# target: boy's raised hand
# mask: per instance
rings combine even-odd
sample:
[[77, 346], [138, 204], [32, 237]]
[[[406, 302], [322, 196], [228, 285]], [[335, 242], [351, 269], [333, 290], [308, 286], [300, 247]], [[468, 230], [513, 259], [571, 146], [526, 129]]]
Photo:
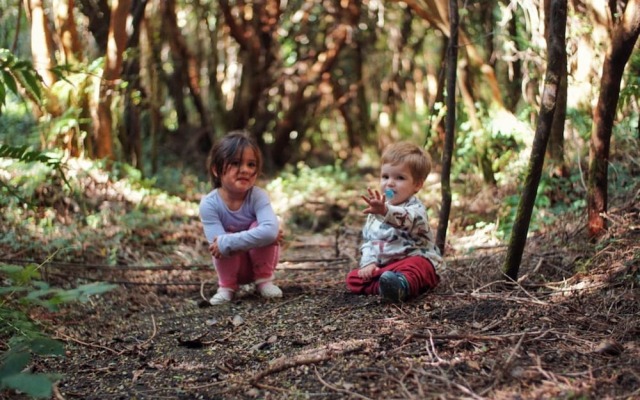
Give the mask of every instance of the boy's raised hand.
[[364, 201], [368, 204], [367, 208], [363, 210], [363, 213], [368, 214], [374, 214], [385, 215], [387, 212], [387, 207], [385, 203], [385, 197], [377, 190], [372, 190], [371, 188], [367, 188], [368, 196], [361, 196]]

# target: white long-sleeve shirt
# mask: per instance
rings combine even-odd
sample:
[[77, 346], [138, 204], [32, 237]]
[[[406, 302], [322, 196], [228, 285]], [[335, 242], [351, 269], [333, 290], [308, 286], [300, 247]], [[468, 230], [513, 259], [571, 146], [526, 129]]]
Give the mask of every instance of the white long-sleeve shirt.
[[[235, 211], [230, 210], [215, 188], [200, 201], [200, 217], [207, 240], [211, 244], [216, 237], [221, 254], [226, 256], [235, 251], [245, 251], [253, 248], [262, 247], [272, 244], [277, 240], [279, 229], [278, 219], [271, 205], [268, 194], [264, 189], [254, 186], [249, 190], [241, 207]], [[253, 222], [257, 222], [257, 226], [249, 230], [249, 228]]]
[[363, 236], [364, 242], [361, 248], [360, 268], [374, 263], [381, 267], [391, 262], [411, 256], [420, 256], [430, 260], [436, 269], [443, 264], [443, 260], [435, 243], [433, 233], [430, 227], [425, 206], [413, 195], [405, 202], [399, 205], [391, 205], [387, 203], [387, 211], [386, 215], [369, 214], [363, 229]]

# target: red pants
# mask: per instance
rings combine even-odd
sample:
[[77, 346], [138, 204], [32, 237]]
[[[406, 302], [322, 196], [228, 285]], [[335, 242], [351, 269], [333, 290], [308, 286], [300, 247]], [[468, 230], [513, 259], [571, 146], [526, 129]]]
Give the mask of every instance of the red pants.
[[428, 289], [436, 287], [440, 279], [436, 273], [435, 269], [430, 261], [420, 256], [412, 256], [389, 264], [376, 270], [370, 280], [365, 280], [358, 276], [359, 269], [354, 269], [347, 274], [346, 281], [347, 289], [356, 294], [379, 295], [379, 278], [382, 273], [386, 271], [392, 271], [402, 273], [406, 278], [409, 284], [409, 296], [414, 297], [422, 293]]

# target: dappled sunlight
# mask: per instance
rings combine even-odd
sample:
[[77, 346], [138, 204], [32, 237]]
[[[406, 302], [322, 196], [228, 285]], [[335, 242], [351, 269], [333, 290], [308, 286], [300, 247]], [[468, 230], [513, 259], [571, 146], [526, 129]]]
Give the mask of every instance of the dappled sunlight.
[[496, 227], [494, 223], [488, 223], [481, 227], [477, 227], [466, 232], [456, 232], [456, 234], [448, 236], [448, 241], [451, 247], [455, 250], [455, 254], [470, 254], [479, 248], [491, 248], [505, 246], [504, 242], [497, 237], [496, 232]]

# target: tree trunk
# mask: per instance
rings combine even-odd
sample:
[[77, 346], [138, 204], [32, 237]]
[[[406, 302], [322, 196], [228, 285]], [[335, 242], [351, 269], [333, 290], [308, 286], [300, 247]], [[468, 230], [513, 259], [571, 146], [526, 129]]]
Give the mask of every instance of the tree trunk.
[[548, 41], [548, 62], [537, 125], [526, 176], [513, 227], [503, 271], [511, 281], [516, 281], [525, 245], [530, 222], [535, 202], [538, 186], [541, 176], [546, 149], [552, 126], [557, 104], [557, 95], [563, 73], [562, 55], [565, 51], [566, 41], [567, 0], [551, 0], [550, 9], [550, 19]]
[[[315, 59], [315, 63], [309, 68], [310, 72], [301, 78], [296, 91], [291, 97], [291, 106], [277, 124], [274, 135], [275, 139], [272, 147], [273, 151], [273, 161], [275, 166], [280, 168], [284, 166], [291, 156], [290, 148], [293, 145], [290, 140], [290, 133], [294, 129], [301, 133], [303, 130], [301, 124], [305, 116], [303, 111], [311, 104], [319, 100], [319, 95], [314, 94], [305, 96], [306, 89], [313, 84], [319, 84], [324, 74], [330, 72], [337, 60], [339, 55], [342, 51], [348, 36], [349, 27], [345, 25], [338, 25], [327, 38], [324, 51], [318, 54]], [[297, 141], [301, 140], [303, 136], [299, 135]]]
[[55, 64], [54, 60], [52, 36], [48, 25], [44, 8], [43, 1], [39, 0], [27, 0], [28, 11], [31, 21], [31, 48], [34, 68], [42, 78], [43, 84], [50, 89], [56, 79], [52, 71]]
[[[219, 0], [219, 5], [228, 33], [236, 42], [239, 48], [237, 54], [238, 62], [243, 66], [233, 101], [232, 109], [227, 113], [226, 124], [229, 129], [249, 129], [263, 151], [265, 170], [270, 170], [277, 161], [273, 160], [288, 158], [290, 154], [289, 128], [294, 129], [306, 115], [297, 112], [300, 106], [291, 102], [291, 108], [283, 112], [283, 116], [278, 118], [268, 109], [267, 90], [274, 87], [282, 71], [276, 63], [279, 43], [277, 39], [278, 25], [283, 8], [279, 0], [266, 0], [259, 4], [255, 2], [252, 7], [232, 6], [228, 0]], [[273, 129], [273, 144], [268, 146], [263, 135], [270, 122], [277, 118], [277, 125]], [[305, 77], [301, 76], [301, 87], [306, 84]], [[301, 140], [304, 131], [300, 130], [297, 140]], [[292, 96], [297, 99], [300, 93], [294, 92]]]
[[[365, 32], [361, 32], [355, 35], [355, 39], [351, 45], [343, 51], [344, 57], [344, 62], [348, 64], [348, 69], [352, 71], [354, 77], [347, 82], [348, 86], [343, 88], [339, 79], [333, 79], [334, 96], [345, 123], [348, 144], [351, 151], [349, 159], [357, 160], [361, 157], [363, 144], [367, 139], [371, 130], [364, 84], [364, 57], [363, 53], [366, 43], [362, 36]], [[344, 18], [356, 33], [360, 17], [361, 6], [359, 1], [350, 0], [347, 8], [343, 10]]]
[[588, 215], [588, 233], [591, 238], [599, 236], [606, 231], [606, 221], [603, 215], [607, 212], [608, 190], [608, 168], [610, 144], [614, 120], [620, 93], [620, 86], [625, 66], [628, 61], [640, 33], [640, 0], [629, 0], [622, 17], [617, 24], [613, 32], [611, 47], [607, 53], [603, 66], [599, 99], [594, 112], [593, 129], [590, 144], [589, 174], [587, 199]]
[[105, 54], [107, 51], [107, 43], [109, 35], [111, 12], [108, 0], [77, 0], [78, 8], [88, 19], [88, 28], [94, 38], [100, 54]]
[[221, 23], [209, 24], [210, 20], [220, 21], [222, 16], [217, 7], [213, 10], [216, 10], [215, 18], [211, 18], [207, 13], [211, 10], [208, 5], [202, 5], [199, 1], [195, 2], [200, 9], [203, 16], [203, 22], [207, 28], [209, 37], [208, 44], [210, 51], [207, 58], [207, 63], [209, 74], [208, 79], [209, 83], [208, 94], [207, 98], [211, 115], [212, 141], [215, 141], [217, 137], [228, 131], [228, 113], [225, 107], [225, 100], [222, 88], [222, 82], [219, 76], [218, 66], [222, 64], [218, 50], [219, 44], [219, 33], [223, 27]]
[[447, 76], [446, 80], [447, 86], [447, 110], [445, 126], [446, 131], [444, 148], [443, 151], [441, 181], [442, 203], [439, 215], [439, 221], [436, 236], [436, 244], [443, 256], [445, 254], [446, 246], [446, 235], [447, 231], [452, 199], [450, 180], [452, 157], [455, 138], [456, 104], [455, 98], [456, 88], [458, 45], [458, 39], [459, 17], [457, 0], [449, 0], [450, 31], [448, 46], [446, 70]]
[[182, 61], [176, 63], [180, 73], [184, 76], [184, 80], [191, 95], [195, 107], [200, 117], [201, 126], [203, 127], [205, 132], [209, 129], [209, 122], [206, 109], [202, 100], [200, 90], [199, 62], [189, 49], [178, 25], [176, 17], [175, 0], [167, 0], [164, 10], [164, 15], [163, 19], [167, 24], [162, 28], [166, 29], [166, 37], [171, 48], [174, 59]]
[[160, 37], [157, 33], [160, 29], [162, 21], [152, 17], [143, 19], [143, 27], [140, 46], [141, 52], [141, 60], [145, 73], [141, 75], [146, 78], [145, 85], [147, 92], [149, 119], [148, 132], [150, 144], [149, 156], [152, 176], [157, 173], [159, 164], [158, 159], [158, 148], [160, 141], [160, 135], [162, 128], [162, 119], [161, 108], [163, 101], [163, 92], [160, 86], [160, 76], [162, 69], [162, 61], [160, 57], [161, 49]]
[[[562, 52], [560, 63], [562, 63], [560, 80], [559, 85], [559, 89], [556, 101], [556, 109], [551, 129], [548, 147], [549, 160], [553, 163], [555, 174], [562, 177], [566, 177], [569, 173], [564, 160], [564, 128], [566, 116], [567, 96], [568, 89], [567, 78], [567, 56], [566, 50]], [[548, 36], [550, 32], [549, 28], [550, 8], [550, 4], [551, 0], [545, 0], [544, 4], [545, 12], [545, 32], [547, 43], [549, 40]]]
[[131, 4], [131, 0], [114, 0], [112, 5], [109, 29], [108, 41], [104, 64], [104, 69], [100, 89], [100, 96], [98, 106], [98, 126], [95, 130], [96, 134], [96, 157], [101, 159], [104, 158], [113, 159], [112, 126], [113, 119], [111, 112], [111, 107], [114, 91], [117, 89], [116, 84], [121, 78], [123, 54], [127, 42], [126, 23]]
[[[507, 82], [505, 86], [506, 93], [505, 97], [506, 107], [512, 113], [516, 111], [519, 102], [522, 97], [522, 81], [523, 71], [521, 57], [515, 57], [510, 63], [510, 68], [512, 69], [512, 73], [508, 75]], [[513, 11], [513, 17], [508, 20], [508, 31], [511, 37], [516, 38], [519, 34], [517, 21], [519, 8]], [[515, 52], [517, 53], [521, 51], [519, 41], [515, 40], [513, 43]], [[512, 0], [503, 0], [503, 2], [508, 3]]]
[[74, 13], [75, 9], [75, 4], [74, 0], [54, 0], [53, 5], [55, 12], [56, 25], [59, 32], [61, 49], [64, 55], [64, 61], [68, 64], [73, 64], [83, 60], [82, 46], [78, 36]]
[[141, 103], [146, 97], [140, 81], [140, 49], [139, 45], [140, 33], [145, 12], [147, 0], [133, 0], [132, 15], [132, 32], [127, 45], [129, 55], [126, 62], [123, 67], [123, 76], [127, 84], [124, 95], [124, 123], [121, 130], [120, 141], [122, 146], [123, 156], [126, 161], [143, 172], [141, 130], [141, 123], [140, 119], [141, 109]]

